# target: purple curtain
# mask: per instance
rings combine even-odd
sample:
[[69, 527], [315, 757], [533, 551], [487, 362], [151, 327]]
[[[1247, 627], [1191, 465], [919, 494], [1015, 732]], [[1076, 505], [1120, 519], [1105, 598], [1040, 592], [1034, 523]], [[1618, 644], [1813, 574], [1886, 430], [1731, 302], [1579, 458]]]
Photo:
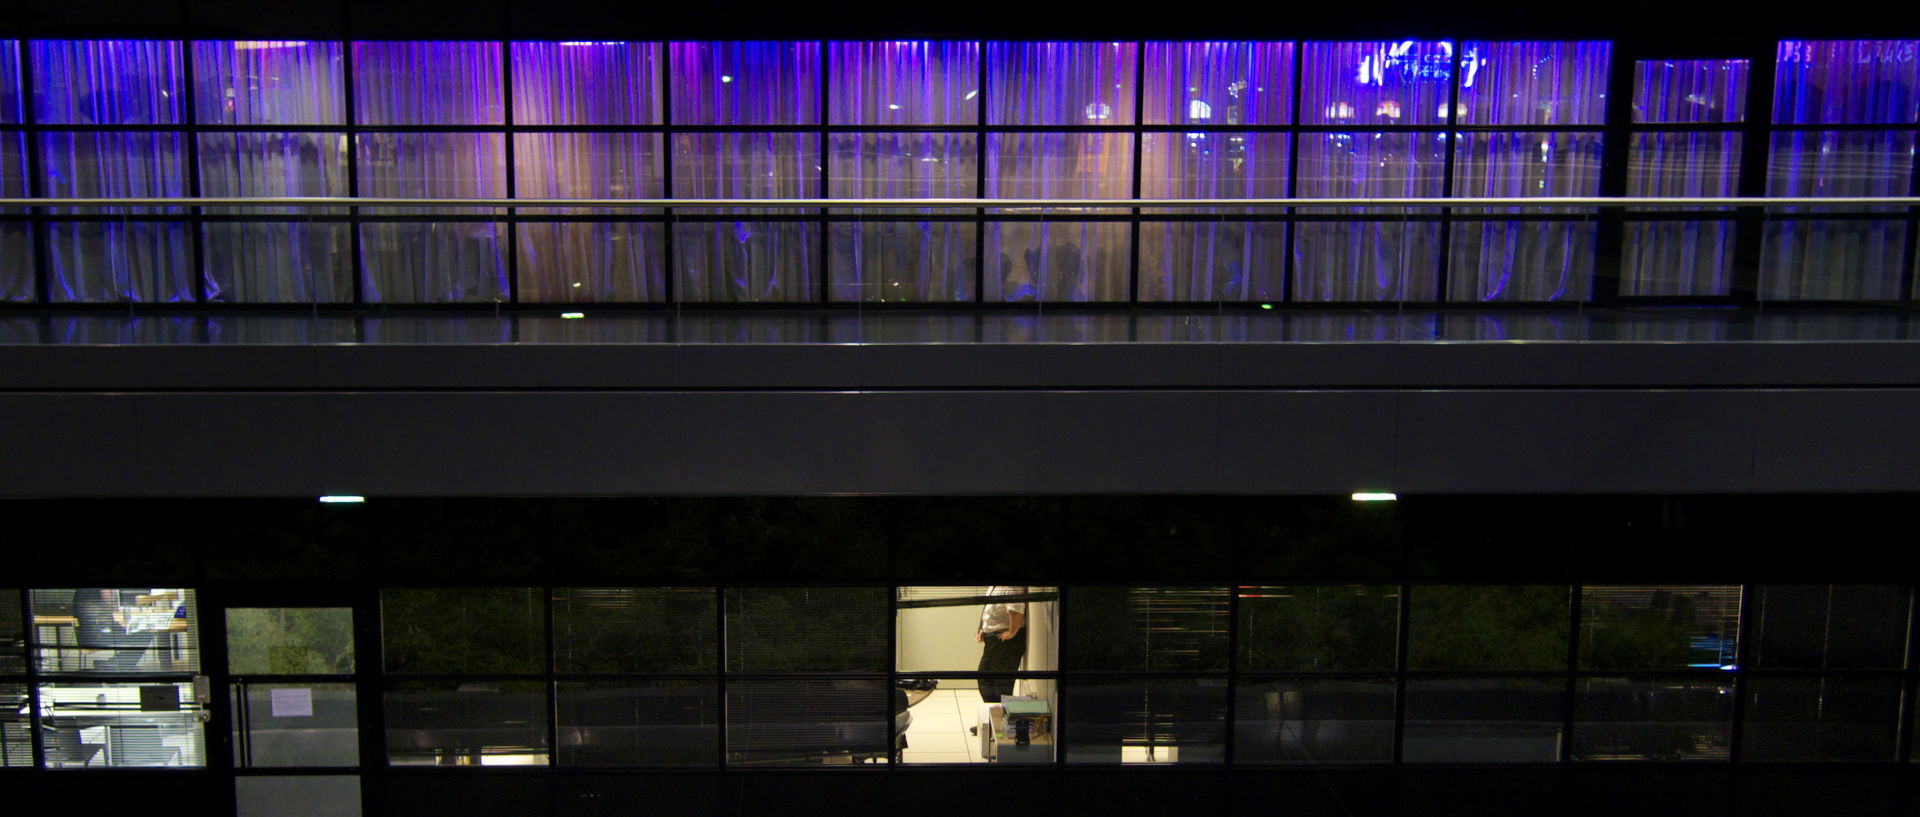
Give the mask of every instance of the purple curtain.
[[[64, 302], [182, 302], [194, 299], [190, 282], [190, 243], [184, 224], [152, 221], [97, 221], [49, 224], [49, 278], [53, 300]], [[177, 197], [185, 195], [182, 134], [174, 133], [128, 132], [47, 132], [39, 136], [48, 197]], [[179, 212], [179, 208], [113, 208], [104, 212], [135, 214]], [[55, 215], [75, 212], [74, 208], [57, 208]]]
[[[1731, 221], [1705, 220], [1701, 221], [1630, 221], [1626, 228], [1621, 286], [1623, 295], [1650, 296], [1726, 295], [1729, 291], [1736, 225]], [[1629, 157], [1627, 196], [1716, 197], [1736, 195], [1741, 153], [1741, 136], [1731, 132], [1659, 132], [1635, 134]]]
[[1913, 123], [1920, 120], [1920, 40], [1863, 40], [1859, 41], [1781, 41], [1777, 48], [1773, 122], [1790, 124]]
[[[1766, 222], [1761, 267], [1761, 298], [1769, 300], [1881, 300], [1899, 297], [1907, 224], [1895, 217], [1871, 220], [1824, 220], [1775, 218]], [[1768, 196], [1902, 196], [1908, 193], [1916, 138], [1912, 131], [1795, 131], [1774, 133], [1769, 165]], [[1819, 212], [1830, 208], [1784, 208], [1788, 212]], [[1879, 208], [1897, 214], [1899, 208]]]
[[[1456, 208], [1449, 243], [1449, 299], [1461, 301], [1529, 301], [1588, 300], [1594, 261], [1595, 224], [1590, 221], [1514, 221], [1482, 220], [1496, 214], [1593, 212], [1592, 208], [1466, 208]], [[1461, 135], [1454, 161], [1454, 195], [1460, 197], [1551, 197], [1592, 196], [1598, 193], [1601, 158], [1601, 133], [1590, 132], [1467, 133]]]
[[672, 118], [677, 125], [784, 125], [817, 124], [820, 120], [820, 54], [817, 42], [676, 42], [670, 44]]
[[1444, 109], [1448, 99], [1454, 47], [1450, 41], [1411, 41], [1313, 42], [1304, 44], [1300, 110], [1302, 124], [1338, 125], [1359, 124], [1405, 125], [1440, 124], [1450, 121]]
[[273, 41], [195, 41], [190, 44], [195, 77], [195, 117], [198, 124], [267, 125], [343, 124], [345, 120], [341, 44], [337, 42]]
[[[1141, 228], [1139, 273], [1142, 300], [1280, 300], [1285, 248], [1284, 223], [1239, 223], [1147, 222]], [[1289, 148], [1286, 133], [1215, 132], [1153, 133], [1143, 136], [1141, 195], [1146, 198], [1285, 198]], [[1243, 212], [1239, 207], [1180, 210], [1148, 208], [1145, 212], [1192, 213]]]
[[1745, 121], [1745, 112], [1749, 64], [1747, 60], [1654, 60], [1637, 62], [1635, 66], [1633, 121], [1639, 123], [1712, 123]]
[[1135, 121], [1136, 45], [1130, 42], [988, 42], [987, 49], [989, 125], [1132, 125]]
[[[352, 299], [350, 234], [347, 224], [284, 221], [253, 223], [211, 222], [202, 225], [207, 300], [253, 303], [342, 302]], [[348, 191], [344, 133], [200, 133], [199, 159], [202, 194], [221, 197], [346, 196]], [[339, 215], [345, 208], [310, 209], [254, 207], [250, 208], [206, 208], [209, 214]]]
[[[975, 224], [950, 221], [902, 221], [898, 215], [934, 213], [927, 208], [889, 208], [882, 210], [835, 210], [838, 220], [829, 226], [829, 295], [833, 300], [883, 302], [972, 300], [974, 286]], [[828, 165], [829, 195], [835, 198], [929, 197], [970, 198], [977, 196], [977, 138], [971, 133], [916, 132], [839, 134], [829, 135]]]
[[514, 118], [517, 125], [650, 125], [662, 122], [658, 66], [660, 45], [652, 42], [516, 42], [511, 44]]
[[356, 121], [362, 125], [421, 125], [502, 124], [504, 110], [501, 67], [501, 47], [494, 42], [353, 42], [352, 47]]
[[1524, 125], [1587, 125], [1604, 123], [1606, 86], [1611, 45], [1606, 42], [1464, 42], [1460, 56], [1459, 99], [1467, 124]]
[[830, 123], [857, 125], [975, 125], [979, 120], [979, 45], [971, 41], [892, 41], [888, 42], [835, 42], [828, 45]]
[[[540, 302], [648, 301], [664, 298], [664, 227], [657, 222], [607, 220], [588, 222], [539, 222], [518, 224], [518, 290], [522, 300]], [[656, 198], [662, 196], [660, 135], [623, 133], [515, 133], [516, 196], [526, 198]], [[524, 215], [591, 214], [615, 216], [654, 212], [600, 208], [521, 208]]]
[[1152, 42], [1145, 45], [1145, 81], [1142, 118], [1145, 124], [1280, 125], [1291, 123], [1295, 48], [1291, 42]]
[[[1432, 300], [1437, 294], [1439, 232], [1437, 223], [1406, 220], [1403, 213], [1350, 208], [1317, 208], [1301, 212], [1309, 216], [1343, 213], [1369, 215], [1377, 220], [1357, 222], [1305, 221], [1295, 226], [1293, 301], [1367, 301]], [[1405, 133], [1334, 132], [1301, 134], [1296, 195], [1305, 198], [1387, 197], [1437, 197], [1442, 194], [1446, 135], [1438, 133]]]
[[[738, 220], [681, 222], [674, 226], [676, 274], [680, 299], [688, 301], [805, 301], [817, 298], [815, 278], [819, 249], [819, 225], [807, 222]], [[682, 133], [674, 135], [674, 198], [772, 198], [819, 197], [820, 140], [817, 133]], [[723, 208], [722, 213], [763, 214], [777, 212], [770, 208]], [[713, 208], [679, 208], [677, 214], [712, 214]]]
[[[366, 208], [372, 214], [403, 214], [421, 216], [421, 222], [379, 222], [360, 225], [363, 292], [368, 301], [408, 303], [433, 302], [481, 303], [503, 298], [507, 293], [503, 225], [494, 222], [433, 220], [435, 216], [497, 213], [481, 208], [405, 212], [404, 208]], [[355, 135], [360, 194], [371, 197], [505, 197], [504, 136], [499, 133], [372, 133]]]

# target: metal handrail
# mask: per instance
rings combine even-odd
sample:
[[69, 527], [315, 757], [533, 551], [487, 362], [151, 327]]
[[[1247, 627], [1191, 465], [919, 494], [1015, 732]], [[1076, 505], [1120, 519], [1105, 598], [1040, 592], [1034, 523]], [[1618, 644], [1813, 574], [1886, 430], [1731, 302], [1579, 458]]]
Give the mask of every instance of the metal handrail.
[[1682, 197], [1388, 198], [1042, 199], [1028, 198], [983, 199], [971, 198], [789, 198], [743, 199], [694, 198], [596, 199], [532, 198], [257, 197], [8, 198], [0, 198], [0, 207], [48, 208], [59, 207], [286, 207], [309, 208], [345, 207], [492, 208], [836, 208], [867, 209], [890, 208], [971, 209], [985, 208], [1052, 209], [1113, 208], [1323, 208], [1346, 207], [1375, 208], [1505, 207], [1524, 208], [1582, 207], [1619, 208], [1698, 207], [1920, 207], [1920, 197]]

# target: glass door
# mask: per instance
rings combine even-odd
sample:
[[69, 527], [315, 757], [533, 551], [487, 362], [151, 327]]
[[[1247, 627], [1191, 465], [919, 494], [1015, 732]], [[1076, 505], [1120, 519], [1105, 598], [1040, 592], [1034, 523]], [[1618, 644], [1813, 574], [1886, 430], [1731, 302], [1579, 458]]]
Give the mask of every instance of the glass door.
[[232, 744], [237, 817], [358, 817], [361, 813], [361, 756], [358, 664], [355, 653], [354, 611], [349, 607], [301, 607], [229, 606], [225, 610]]

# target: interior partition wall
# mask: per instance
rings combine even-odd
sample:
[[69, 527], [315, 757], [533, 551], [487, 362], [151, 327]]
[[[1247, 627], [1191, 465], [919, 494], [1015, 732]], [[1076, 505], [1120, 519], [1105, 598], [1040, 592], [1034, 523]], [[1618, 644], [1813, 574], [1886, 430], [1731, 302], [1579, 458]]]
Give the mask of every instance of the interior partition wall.
[[1912, 192], [1920, 93], [1916, 40], [1780, 41], [1774, 53], [1648, 54], [1600, 41], [753, 41], [749, 42], [105, 40], [0, 41], [0, 195], [73, 197], [296, 196], [623, 198], [978, 198], [976, 209], [199, 207], [18, 209], [0, 215], [0, 303], [40, 305], [951, 304], [1481, 303], [1899, 301], [1913, 298], [1913, 208], [1599, 211], [1593, 208], [1005, 208], [997, 198], [1528, 197], [1614, 195], [1902, 196]]

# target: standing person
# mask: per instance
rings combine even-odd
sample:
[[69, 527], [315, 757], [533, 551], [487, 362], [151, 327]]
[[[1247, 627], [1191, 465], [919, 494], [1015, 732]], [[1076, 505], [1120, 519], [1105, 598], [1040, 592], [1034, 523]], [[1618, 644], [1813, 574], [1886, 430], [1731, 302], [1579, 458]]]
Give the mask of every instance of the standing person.
[[[1025, 628], [1027, 605], [1023, 602], [1009, 603], [988, 603], [983, 609], [975, 641], [984, 644], [978, 670], [982, 673], [1006, 673], [1018, 670], [1024, 657], [1027, 635]], [[982, 701], [995, 704], [1013, 691], [1014, 681], [1010, 678], [982, 678], [979, 683]], [[1024, 586], [990, 586], [986, 596], [1010, 596], [1025, 595], [1029, 589]]]

